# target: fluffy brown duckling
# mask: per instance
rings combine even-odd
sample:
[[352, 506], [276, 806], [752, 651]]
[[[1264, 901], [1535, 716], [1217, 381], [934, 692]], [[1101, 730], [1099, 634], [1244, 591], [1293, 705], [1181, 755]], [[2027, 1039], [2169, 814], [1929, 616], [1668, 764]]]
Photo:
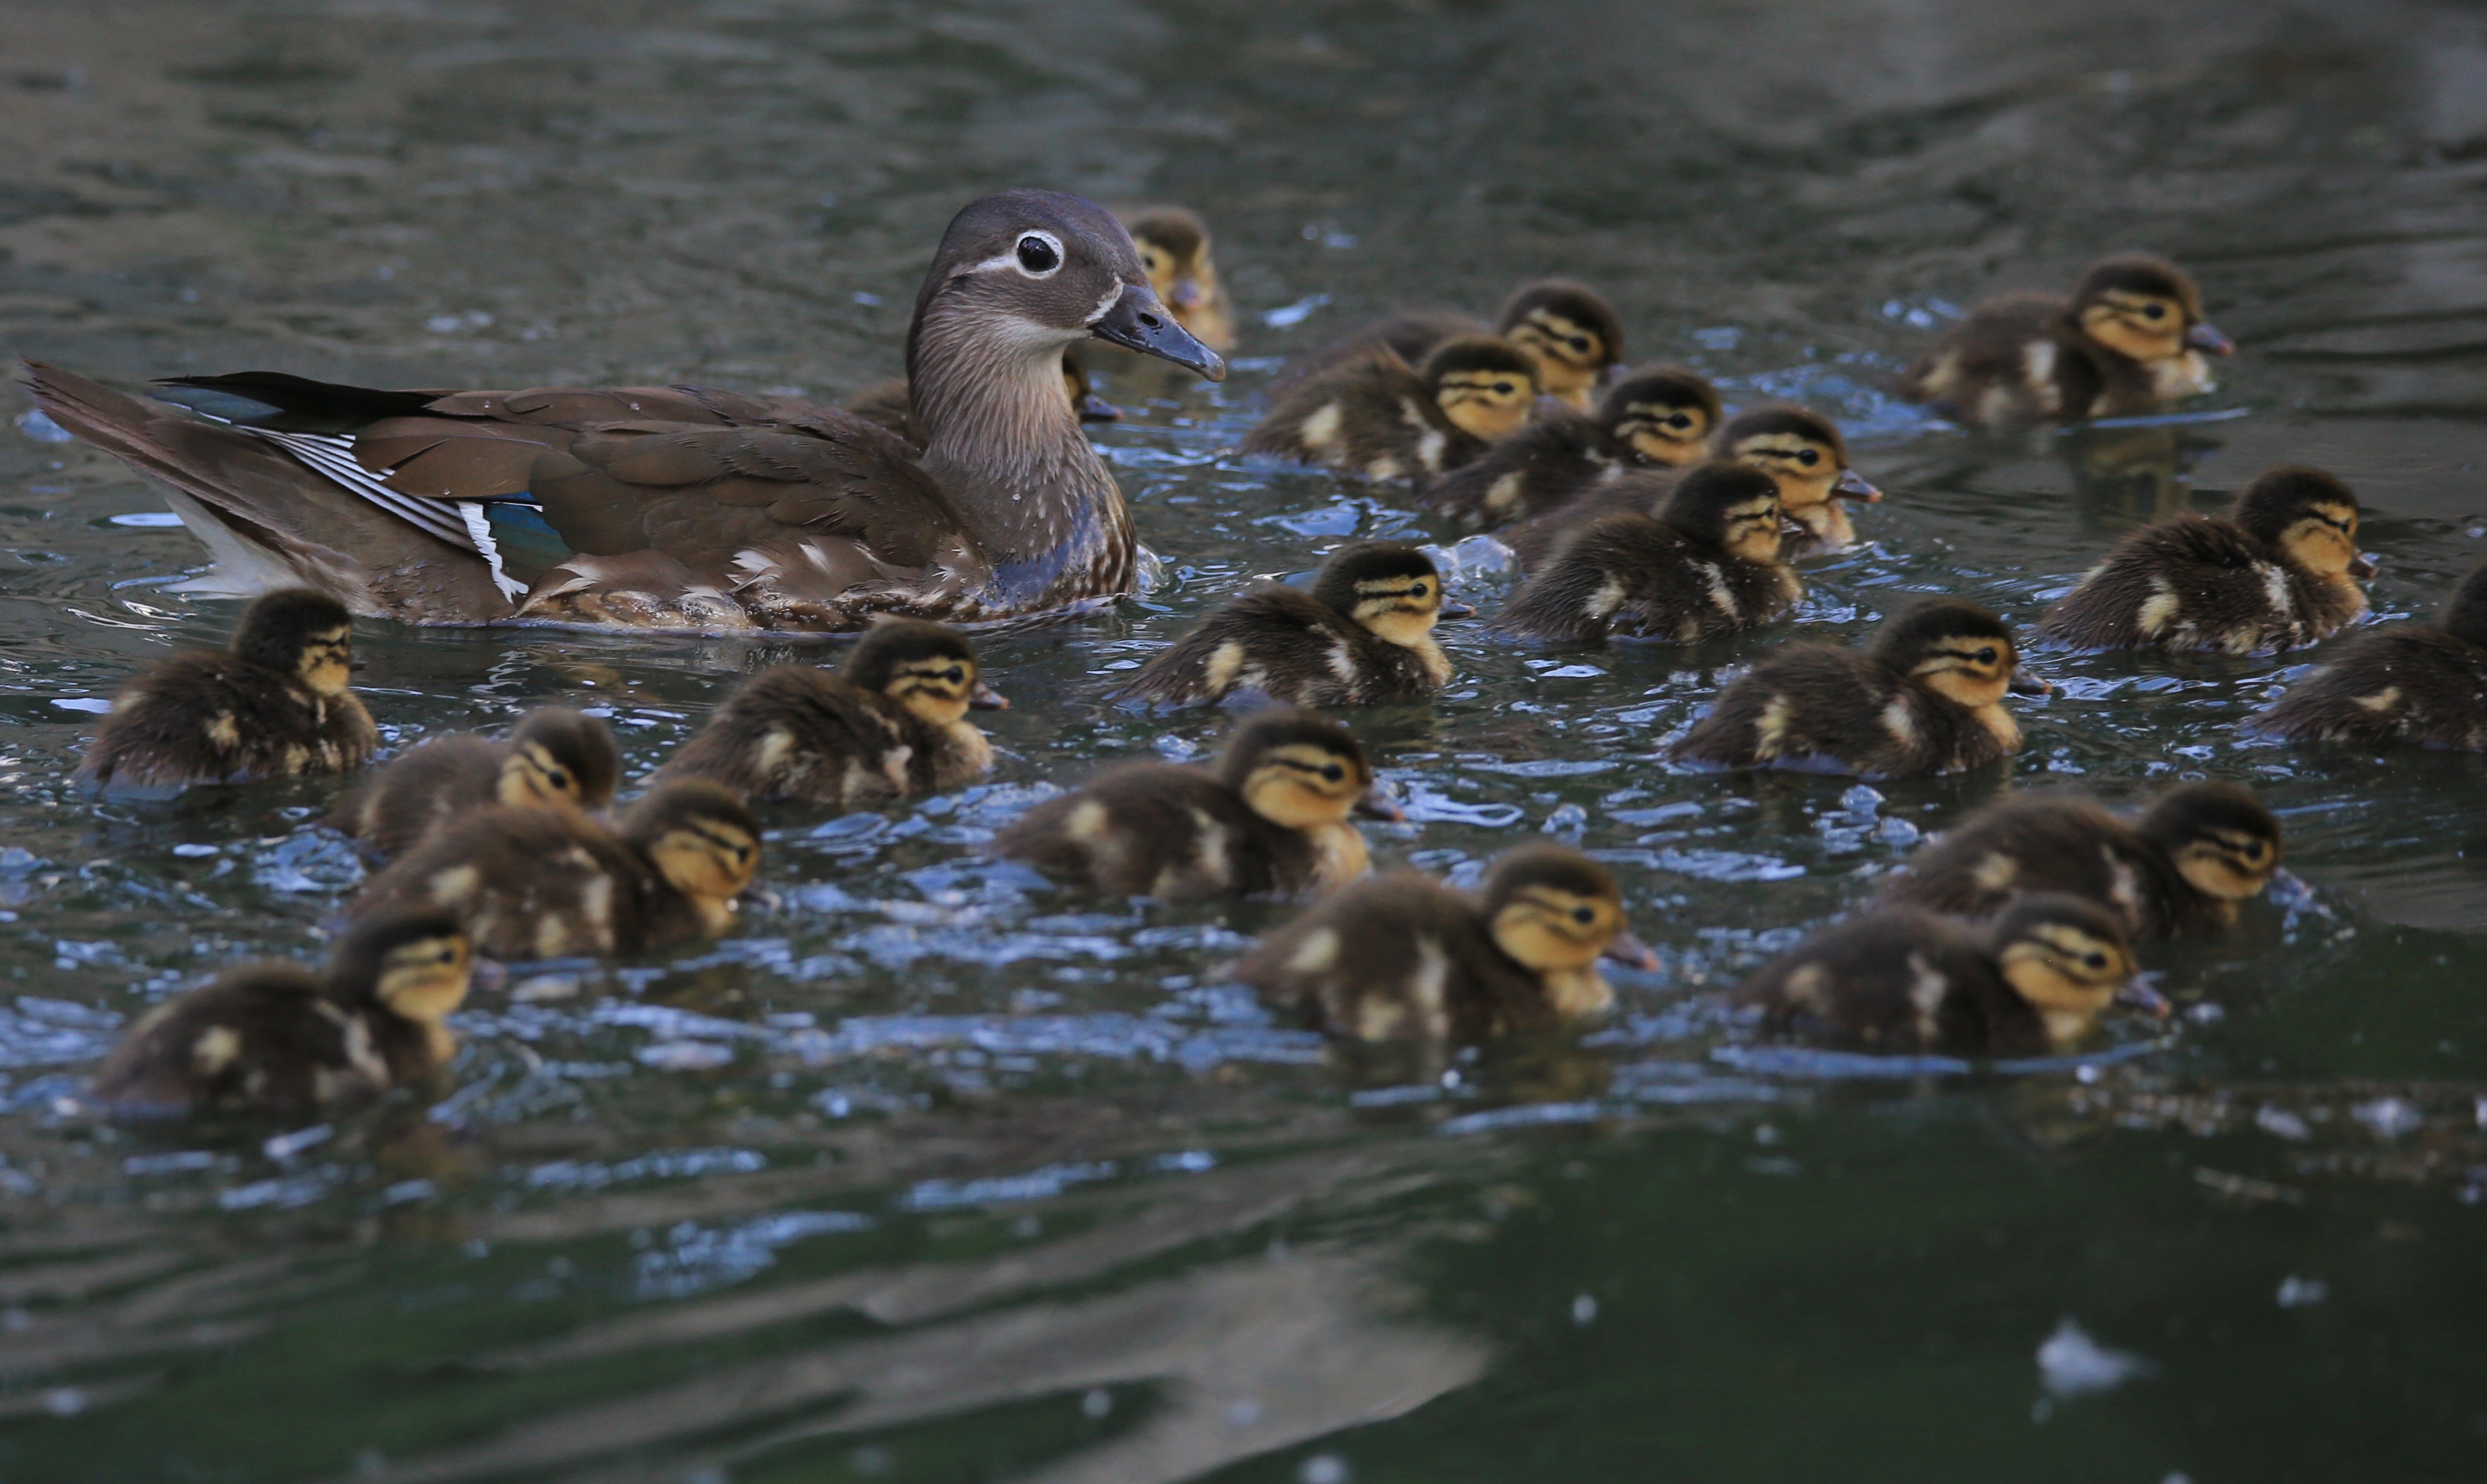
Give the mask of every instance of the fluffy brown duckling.
[[1510, 341], [1532, 359], [1541, 391], [1577, 410], [1588, 411], [1595, 391], [1623, 360], [1623, 329], [1611, 307], [1592, 290], [1576, 282], [1549, 278], [1523, 285], [1507, 299], [1493, 327], [1463, 312], [1437, 310], [1407, 312], [1361, 329], [1317, 353], [1310, 362], [1308, 375], [1362, 357], [1377, 346], [1386, 347], [1410, 364], [1420, 364], [1433, 350], [1455, 337], [1491, 333]]
[[2373, 628], [2356, 637], [2333, 658], [2246, 723], [2249, 732], [2293, 740], [2487, 751], [2487, 563], [2468, 574], [2445, 607], [2438, 625], [2396, 623]]
[[1604, 866], [1566, 847], [1536, 843], [1512, 850], [1495, 860], [1478, 896], [1471, 897], [1413, 872], [1393, 872], [1334, 893], [1264, 938], [1232, 971], [1267, 998], [1334, 1035], [1363, 1041], [1469, 1041], [1595, 1017], [1612, 1006], [1613, 993], [1596, 967], [1602, 958], [1652, 969], [1655, 957], [1629, 934], [1619, 886]]
[[2082, 795], [2043, 794], [2008, 799], [1984, 809], [1911, 856], [1906, 873], [1889, 878], [1883, 893], [1888, 901], [1970, 916], [1988, 916], [2023, 893], [2065, 891], [2120, 913], [2128, 936], [2138, 940], [2224, 930], [2234, 924], [2239, 904], [2264, 891], [2279, 868], [2282, 836], [2277, 819], [2249, 790], [2229, 782], [2195, 782], [2165, 792], [2138, 819], [2129, 821]]
[[1239, 445], [1240, 451], [1327, 466], [1344, 474], [1375, 480], [1425, 480], [1469, 462], [1526, 423], [1538, 392], [1532, 361], [1510, 343], [1492, 337], [1467, 336], [1444, 342], [1414, 370], [1393, 352], [1380, 348], [1279, 390], [1269, 412]]
[[1491, 530], [1568, 503], [1591, 486], [1639, 466], [1682, 467], [1700, 461], [1724, 416], [1715, 387], [1693, 372], [1670, 367], [1635, 373], [1607, 390], [1594, 417], [1563, 406], [1544, 413], [1470, 463], [1446, 474], [1424, 490], [1424, 502], [1435, 513], [1471, 531]]
[[1732, 768], [1787, 768], [1882, 777], [1931, 775], [1978, 768], [2007, 758], [2020, 744], [2019, 727], [2002, 704], [2005, 693], [2044, 694], [2048, 684], [2018, 672], [2018, 657], [2008, 629], [1990, 611], [1963, 600], [1938, 598], [1922, 600], [1885, 622], [1860, 650], [1811, 642], [1789, 643], [1726, 685], [1714, 707], [1669, 752], [1674, 760]]
[[305, 588], [267, 593], [245, 608], [228, 651], [200, 650], [180, 654], [144, 668], [125, 686], [75, 772], [78, 784], [118, 793], [168, 794], [191, 785], [339, 772], [365, 763], [377, 743], [377, 727], [349, 687], [352, 659], [352, 617], [337, 600]]
[[1361, 746], [1344, 727], [1296, 708], [1272, 708], [1249, 717], [1232, 733], [1212, 767], [1142, 763], [1116, 768], [1079, 790], [1041, 802], [1001, 833], [993, 849], [1057, 879], [1082, 881], [1108, 894], [1193, 900], [1333, 889], [1365, 875], [1370, 855], [1351, 815], [1396, 819], [1400, 812], [1379, 791]]
[[619, 779], [620, 758], [610, 731], [601, 719], [567, 709], [547, 707], [527, 714], [505, 742], [460, 734], [429, 740], [389, 763], [375, 776], [346, 795], [330, 817], [329, 825], [384, 858], [399, 854], [451, 819], [492, 804], [601, 810], [610, 804]]
[[1237, 344], [1232, 307], [1214, 264], [1211, 234], [1205, 222], [1195, 213], [1182, 207], [1146, 208], [1122, 216], [1140, 253], [1143, 269], [1159, 298], [1171, 310], [1178, 323], [1204, 345], [1224, 353]]
[[2147, 414], [2214, 386], [2206, 356], [2233, 354], [2234, 345], [2204, 320], [2199, 291], [2187, 273], [2162, 258], [2137, 254], [2107, 258], [2090, 268], [2071, 299], [2044, 294], [2012, 294], [1983, 302], [1905, 372], [1900, 390], [1910, 401], [1930, 404], [1960, 422], [1980, 426], [2061, 422]]
[[1578, 531], [1537, 569], [1494, 622], [1495, 630], [1514, 637], [1580, 643], [1619, 635], [1683, 645], [1773, 623], [1785, 616], [1802, 593], [1794, 570], [1780, 560], [1782, 524], [1777, 485], [1767, 473], [1745, 464], [1716, 462], [1694, 467], [1669, 486], [1639, 475], [1632, 483], [1656, 486], [1655, 513], [1620, 512], [1594, 520]]
[[125, 1116], [251, 1110], [299, 1115], [336, 1099], [374, 1094], [418, 1080], [450, 1060], [457, 1043], [443, 1022], [467, 994], [471, 964], [470, 944], [453, 915], [438, 910], [378, 912], [342, 936], [322, 975], [292, 962], [267, 961], [241, 966], [152, 1010], [129, 1030], [95, 1078], [91, 1095], [100, 1106]]
[[2367, 611], [2367, 600], [2357, 580], [2374, 575], [2374, 565], [2358, 552], [2359, 501], [2343, 482], [2318, 469], [2284, 466], [2260, 474], [2239, 496], [2226, 518], [2182, 516], [2131, 531], [2039, 620], [2046, 636], [2076, 648], [2201, 650], [2234, 654], [2299, 647], [2324, 638]]
[[1175, 707], [1214, 704], [1243, 691], [1302, 706], [1330, 707], [1422, 699], [1442, 689], [1453, 671], [1432, 632], [1439, 617], [1471, 612], [1466, 605], [1446, 602], [1437, 566], [1420, 548], [1397, 543], [1364, 542], [1342, 547], [1326, 561], [1308, 592], [1281, 583], [1264, 583], [1225, 601], [1150, 659], [1108, 698]]
[[885, 620], [865, 632], [838, 674], [796, 663], [763, 670], [720, 705], [708, 723], [666, 763], [657, 776], [709, 778], [752, 798], [790, 798], [848, 807], [941, 792], [979, 776], [992, 767], [992, 748], [983, 731], [965, 719], [970, 709], [1005, 710], [1008, 701], [980, 681], [973, 646], [959, 630], [922, 620]]
[[[925, 445], [921, 431], [914, 422], [908, 379], [904, 378], [888, 378], [868, 385], [844, 403], [844, 410], [869, 420], [905, 439], [912, 447], [919, 450]], [[1076, 350], [1063, 352], [1062, 367], [1066, 393], [1081, 423], [1113, 422], [1123, 418], [1121, 409], [1095, 393], [1086, 366]]]
[[626, 811], [612, 829], [575, 811], [496, 806], [477, 812], [428, 838], [373, 879], [350, 910], [358, 920], [377, 912], [415, 908], [449, 912], [464, 927], [479, 953], [509, 961], [634, 953], [723, 932], [735, 918], [738, 898], [757, 873], [762, 836], [756, 820], [732, 791], [705, 779], [664, 781]]
[[[2041, 892], [2019, 898], [1983, 932], [1940, 915], [1906, 908], [1878, 910], [1817, 932], [1731, 992], [1735, 1003], [1761, 1006], [1773, 1030], [1818, 1034], [1884, 1052], [2022, 1056], [2060, 1050], [2082, 1041], [2134, 979], [2137, 965], [2115, 913], [2070, 894]], [[2134, 989], [2130, 997], [2155, 1008], [2155, 997]]]

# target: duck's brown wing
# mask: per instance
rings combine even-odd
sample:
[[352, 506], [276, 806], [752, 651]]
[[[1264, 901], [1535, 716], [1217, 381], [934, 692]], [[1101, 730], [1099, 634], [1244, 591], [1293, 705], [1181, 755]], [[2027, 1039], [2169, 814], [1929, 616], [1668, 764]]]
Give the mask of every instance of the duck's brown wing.
[[2288, 617], [2275, 602], [2274, 593], [2289, 593], [2288, 573], [2257, 540], [2230, 522], [2188, 516], [2141, 528], [2123, 538], [2075, 589], [2043, 614], [2038, 627], [2050, 637], [2081, 649], [2225, 649], [2240, 653], [2280, 642], [2288, 636]]

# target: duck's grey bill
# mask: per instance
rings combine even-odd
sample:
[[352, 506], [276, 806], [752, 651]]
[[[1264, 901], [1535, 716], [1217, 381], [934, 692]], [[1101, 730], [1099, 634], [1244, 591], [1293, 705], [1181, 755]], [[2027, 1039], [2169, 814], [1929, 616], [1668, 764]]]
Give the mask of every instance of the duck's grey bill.
[[1096, 338], [1185, 367], [1211, 381], [1222, 381], [1227, 374], [1223, 359], [1183, 328], [1151, 290], [1142, 285], [1128, 285], [1117, 302], [1092, 326], [1091, 333]]

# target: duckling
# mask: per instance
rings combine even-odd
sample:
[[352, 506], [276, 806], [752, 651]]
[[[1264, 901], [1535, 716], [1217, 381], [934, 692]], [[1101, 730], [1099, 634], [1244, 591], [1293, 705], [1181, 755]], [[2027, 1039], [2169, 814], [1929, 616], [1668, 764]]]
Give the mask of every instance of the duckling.
[[1611, 1007], [1614, 994], [1596, 967], [1602, 958], [1650, 969], [1657, 966], [1654, 955], [1628, 933], [1620, 890], [1611, 873], [1573, 849], [1534, 843], [1507, 852], [1495, 862], [1476, 899], [1415, 873], [1403, 870], [1358, 883], [1319, 903], [1265, 938], [1233, 968], [1233, 977], [1333, 1035], [1363, 1041], [1469, 1041], [1599, 1016]]
[[1490, 530], [1565, 504], [1594, 483], [1614, 478], [1627, 469], [1653, 465], [1678, 467], [1699, 462], [1723, 416], [1716, 388], [1691, 371], [1669, 367], [1635, 373], [1607, 391], [1594, 418], [1564, 406], [1546, 412], [1466, 466], [1448, 472], [1424, 491], [1424, 502], [1435, 513], [1471, 531]]
[[1541, 391], [1578, 411], [1589, 410], [1592, 393], [1623, 360], [1623, 329], [1611, 307], [1591, 289], [1572, 281], [1550, 279], [1523, 285], [1508, 298], [1493, 328], [1463, 312], [1433, 310], [1403, 313], [1355, 332], [1312, 356], [1304, 375], [1312, 375], [1365, 357], [1375, 347], [1386, 347], [1410, 365], [1419, 364], [1433, 351], [1454, 338], [1491, 333], [1514, 343], [1533, 362]]
[[95, 1102], [123, 1115], [163, 1115], [234, 1110], [302, 1114], [333, 1100], [370, 1095], [418, 1080], [450, 1060], [457, 1042], [443, 1022], [468, 994], [471, 961], [469, 942], [451, 914], [420, 910], [378, 913], [355, 925], [338, 942], [323, 977], [291, 962], [267, 961], [242, 966], [149, 1012], [125, 1037], [93, 1081]]
[[1496, 632], [1523, 638], [1574, 642], [1599, 641], [1612, 634], [1682, 644], [1771, 624], [1784, 616], [1802, 593], [1794, 570], [1779, 560], [1783, 533], [1777, 486], [1766, 472], [1739, 463], [1716, 462], [1695, 466], [1671, 486], [1644, 474], [1623, 482], [1648, 487], [1660, 497], [1654, 516], [1626, 511], [1605, 517], [1582, 527], [1532, 574], [1494, 622]]
[[[1908, 908], [1879, 910], [1817, 932], [1731, 992], [1734, 1002], [1763, 1007], [1766, 1024], [1775, 1030], [1813, 1030], [1882, 1051], [2022, 1056], [2060, 1050], [2083, 1040], [2134, 978], [2137, 966], [2117, 916], [2101, 906], [2064, 893], [2040, 892], [2019, 898], [1983, 933], [1944, 917]], [[2156, 1008], [2146, 991], [2132, 990], [2131, 998]]]
[[191, 785], [345, 771], [367, 762], [378, 740], [369, 713], [350, 691], [352, 619], [342, 602], [309, 589], [284, 589], [262, 596], [245, 609], [228, 652], [203, 650], [181, 654], [145, 668], [124, 687], [75, 774], [80, 785], [116, 792], [168, 794]]
[[2345, 483], [2318, 469], [2283, 466], [2260, 474], [2239, 496], [2226, 518], [2182, 516], [2127, 533], [2038, 624], [2043, 634], [2075, 648], [2200, 650], [2236, 654], [2298, 647], [2320, 640], [2364, 613], [2368, 602], [2357, 580], [2374, 575], [2374, 564], [2357, 550], [2359, 502]]
[[1055, 877], [1085, 881], [1106, 894], [1193, 900], [1333, 889], [1362, 876], [1369, 867], [1369, 853], [1350, 815], [1397, 820], [1401, 813], [1379, 790], [1362, 749], [1347, 729], [1308, 712], [1285, 706], [1257, 713], [1231, 734], [1214, 769], [1141, 762], [1114, 770], [1081, 789], [1038, 804], [1000, 834], [994, 851]]
[[2018, 748], [2021, 732], [2001, 704], [2005, 693], [2045, 694], [2048, 683], [2021, 673], [2010, 631], [1993, 613], [1965, 600], [1932, 597], [1886, 620], [1860, 651], [1809, 642], [1789, 644], [1726, 685], [1712, 711], [1670, 749], [1674, 760], [1732, 768], [1776, 767], [1881, 777], [1916, 776], [1970, 770], [2003, 760]]
[[[1857, 533], [1840, 501], [1880, 502], [1883, 493], [1852, 469], [1841, 434], [1829, 420], [1800, 406], [1772, 405], [1744, 411], [1726, 423], [1714, 439], [1714, 456], [1754, 467], [1770, 474], [1778, 487], [1782, 516], [1796, 527], [1782, 546], [1783, 560], [1832, 553], [1851, 546]], [[1523, 571], [1535, 569], [1579, 526], [1615, 511], [1636, 509], [1636, 490], [1617, 489], [1612, 481], [1587, 487], [1579, 497], [1507, 529], [1498, 539], [1512, 550]]]
[[506, 742], [462, 734], [430, 740], [395, 760], [342, 799], [327, 823], [382, 857], [397, 855], [453, 818], [491, 804], [601, 810], [610, 804], [619, 777], [620, 760], [611, 733], [601, 719], [562, 708], [540, 708], [524, 716]]
[[373, 879], [349, 910], [358, 919], [407, 906], [450, 912], [462, 924], [479, 953], [509, 961], [637, 952], [723, 932], [735, 920], [736, 900], [757, 873], [761, 838], [758, 823], [732, 791], [703, 778], [664, 781], [625, 812], [612, 830], [575, 811], [494, 806], [474, 813], [428, 838]]
[[2465, 577], [2442, 612], [2440, 624], [2395, 623], [2361, 633], [2331, 662], [2299, 683], [2245, 724], [2247, 731], [2283, 739], [2487, 751], [2487, 563]]
[[1984, 301], [1904, 373], [1900, 391], [1910, 401], [1932, 405], [1960, 422], [1975, 426], [2083, 420], [2146, 414], [2214, 387], [2206, 356], [2233, 354], [2235, 345], [2204, 320], [2199, 292], [2190, 275], [2162, 258], [2136, 254], [2110, 257], [2091, 267], [2070, 300], [2044, 294], [2015, 294]]
[[[920, 452], [925, 441], [913, 419], [909, 383], [903, 376], [872, 382], [844, 403], [843, 409], [895, 434]], [[1084, 362], [1076, 350], [1066, 350], [1061, 360], [1065, 388], [1072, 406], [1082, 423], [1112, 422], [1122, 419], [1122, 409], [1096, 394]]]
[[1469, 336], [1447, 341], [1429, 354], [1418, 370], [1383, 347], [1280, 390], [1268, 415], [1241, 441], [1240, 451], [1326, 465], [1345, 474], [1375, 480], [1426, 479], [1471, 461], [1525, 424], [1538, 391], [1532, 361], [1511, 343], [1491, 337]]
[[2128, 821], [2082, 796], [2044, 795], [2009, 799], [1986, 808], [1912, 855], [1905, 873], [1886, 880], [1885, 900], [1974, 917], [1991, 914], [2020, 894], [2067, 892], [2117, 911], [2135, 941], [2223, 930], [2235, 922], [2238, 904], [2262, 892], [2279, 869], [2281, 847], [2279, 822], [2249, 791], [2231, 782], [2195, 782], [2165, 792], [2138, 820]]
[[1349, 706], [1425, 698], [1443, 688], [1452, 667], [1432, 634], [1438, 618], [1472, 613], [1467, 605], [1445, 602], [1439, 571], [1423, 550], [1398, 543], [1364, 542], [1342, 547], [1326, 561], [1308, 592], [1281, 583], [1264, 583], [1226, 601], [1151, 658], [1108, 699], [1178, 707], [1217, 703], [1239, 692], [1260, 692], [1274, 700], [1306, 706]]
[[1220, 353], [1237, 345], [1232, 307], [1214, 265], [1210, 231], [1198, 214], [1180, 207], [1156, 207], [1126, 214], [1123, 219], [1140, 252], [1143, 268], [1160, 299], [1171, 310], [1177, 322], [1197, 340]]
[[974, 648], [958, 630], [921, 620], [885, 620], [866, 632], [838, 675], [796, 663], [762, 671], [719, 707], [707, 725], [659, 770], [659, 777], [706, 777], [751, 798], [793, 798], [842, 806], [908, 798], [957, 787], [991, 769], [992, 753], [985, 733], [964, 718], [971, 709], [1006, 710], [1008, 701], [979, 680]]

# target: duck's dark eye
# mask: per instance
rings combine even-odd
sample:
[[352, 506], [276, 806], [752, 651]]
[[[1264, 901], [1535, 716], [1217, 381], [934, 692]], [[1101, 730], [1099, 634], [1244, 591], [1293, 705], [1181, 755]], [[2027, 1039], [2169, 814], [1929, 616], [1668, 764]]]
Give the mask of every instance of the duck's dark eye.
[[1594, 922], [1596, 915], [1594, 909], [1586, 905], [1575, 907], [1570, 915], [1578, 924], [1588, 925]]
[[1420, 598], [1426, 596], [1428, 589], [1424, 582], [1420, 581], [1411, 585], [1410, 591], [1412, 596]]
[[1808, 467], [1815, 466], [1820, 462], [1821, 457], [1819, 451], [1812, 449], [1804, 449], [1798, 456], [1799, 462]]
[[1049, 273], [1060, 266], [1060, 256], [1052, 244], [1042, 238], [1031, 235], [1020, 238], [1017, 247], [1018, 262], [1030, 273]]
[[2166, 312], [2165, 306], [2153, 303], [2145, 306], [2142, 312], [2146, 318], [2155, 321], [2163, 319]]
[[553, 787], [559, 789], [567, 789], [571, 783], [570, 775], [564, 770], [554, 769], [545, 772], [546, 781]]
[[962, 666], [954, 665], [942, 672], [942, 678], [949, 683], [955, 685], [962, 683], [964, 678], [964, 671]]
[[1585, 355], [1591, 350], [1591, 342], [1586, 336], [1577, 336], [1567, 337], [1567, 345], [1577, 353]]
[[1334, 783], [1342, 780], [1345, 775], [1343, 767], [1335, 762], [1324, 765], [1320, 770], [1320, 775], [1327, 781]]
[[2082, 962], [2084, 966], [2093, 970], [2104, 970], [2108, 965], [2108, 957], [2102, 953], [2093, 951], [2082, 956]]
[[1692, 421], [1687, 414], [1678, 413], [1670, 416], [1664, 420], [1664, 426], [1679, 432], [1692, 427]]
[[1508, 381], [1499, 381], [1495, 383], [1493, 389], [1499, 395], [1510, 395], [1514, 390], [1514, 384]]
[[1991, 646], [1978, 651], [1975, 658], [1982, 663], [1992, 664], [1997, 661], [1998, 656], [1997, 650]]

